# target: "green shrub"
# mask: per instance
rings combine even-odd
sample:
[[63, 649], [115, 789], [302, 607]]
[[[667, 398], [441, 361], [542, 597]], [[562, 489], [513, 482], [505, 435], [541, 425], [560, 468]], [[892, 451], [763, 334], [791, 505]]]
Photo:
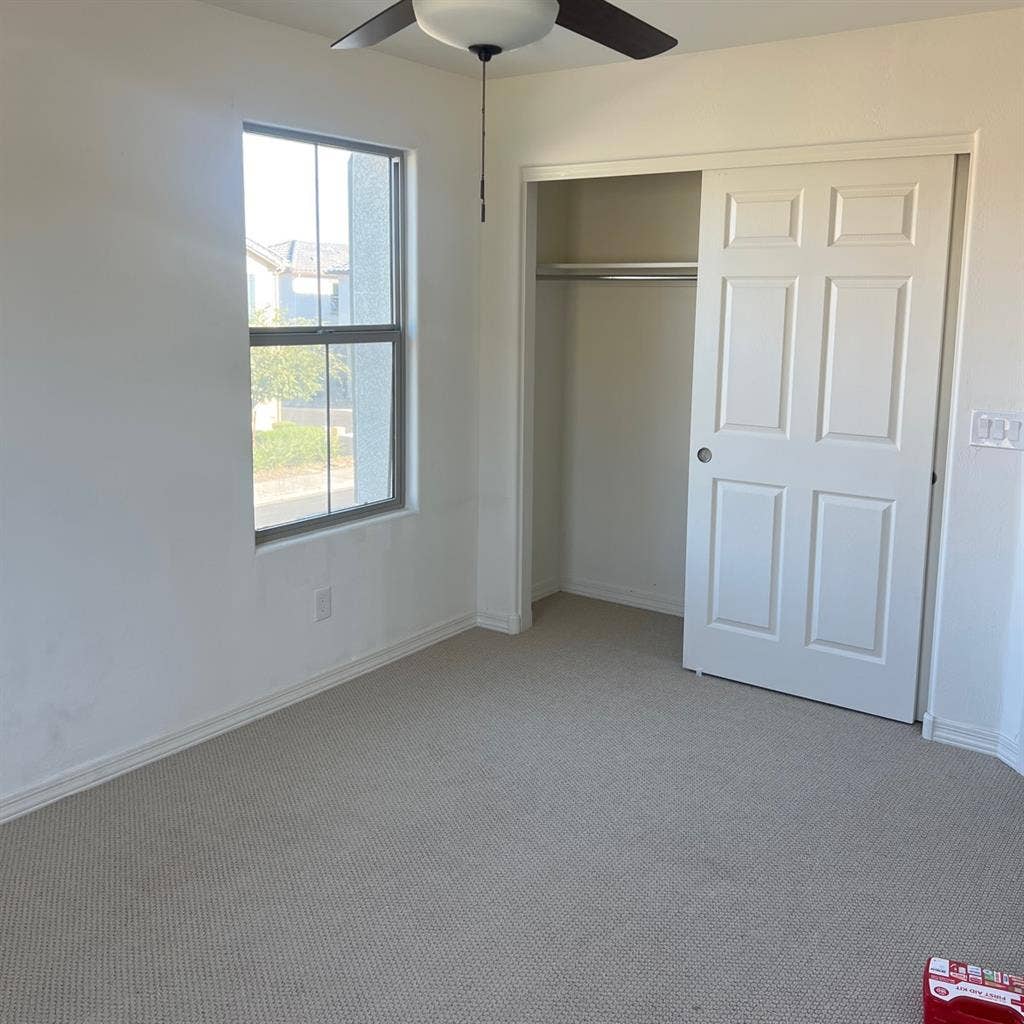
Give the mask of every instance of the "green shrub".
[[327, 446], [325, 430], [321, 427], [284, 422], [277, 422], [269, 431], [255, 431], [253, 438], [253, 464], [255, 472], [269, 472], [286, 467], [310, 466], [319, 467], [325, 463]]

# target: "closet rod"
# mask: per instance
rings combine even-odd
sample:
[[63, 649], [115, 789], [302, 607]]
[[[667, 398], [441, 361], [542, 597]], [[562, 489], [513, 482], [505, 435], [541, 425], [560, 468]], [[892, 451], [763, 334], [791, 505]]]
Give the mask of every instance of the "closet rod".
[[562, 281], [645, 281], [696, 282], [698, 277], [694, 274], [633, 274], [625, 273], [593, 274], [556, 274], [544, 273], [536, 275], [538, 280]]

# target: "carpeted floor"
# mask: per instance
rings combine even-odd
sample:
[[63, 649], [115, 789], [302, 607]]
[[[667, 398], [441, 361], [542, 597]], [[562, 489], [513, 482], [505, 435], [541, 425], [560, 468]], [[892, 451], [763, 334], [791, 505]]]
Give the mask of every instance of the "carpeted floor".
[[475, 630], [208, 743], [0, 828], [0, 1020], [7, 1024], [298, 1024], [302, 1022], [597, 1022], [871, 1024], [920, 1022], [919, 972], [932, 952], [1013, 970], [1024, 968], [1024, 780], [993, 759], [924, 741], [909, 727], [714, 679], [697, 679], [679, 668], [679, 619], [558, 594], [537, 606], [537, 627], [518, 639]]

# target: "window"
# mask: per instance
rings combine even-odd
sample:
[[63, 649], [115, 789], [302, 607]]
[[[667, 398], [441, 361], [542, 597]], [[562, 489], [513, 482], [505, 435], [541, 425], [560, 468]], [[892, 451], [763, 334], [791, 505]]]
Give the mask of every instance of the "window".
[[250, 339], [254, 501], [257, 542], [402, 507], [404, 501], [403, 428], [404, 348], [401, 263], [402, 157], [399, 152], [300, 133], [246, 124], [243, 136], [246, 264]]

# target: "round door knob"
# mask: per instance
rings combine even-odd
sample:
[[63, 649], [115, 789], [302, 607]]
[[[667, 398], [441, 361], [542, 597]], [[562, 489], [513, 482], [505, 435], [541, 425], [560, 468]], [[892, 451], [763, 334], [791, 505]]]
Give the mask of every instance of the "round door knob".
[[711, 461], [712, 457], [712, 453], [710, 449], [706, 447], [700, 447], [697, 452], [697, 458], [702, 463], [707, 463]]

